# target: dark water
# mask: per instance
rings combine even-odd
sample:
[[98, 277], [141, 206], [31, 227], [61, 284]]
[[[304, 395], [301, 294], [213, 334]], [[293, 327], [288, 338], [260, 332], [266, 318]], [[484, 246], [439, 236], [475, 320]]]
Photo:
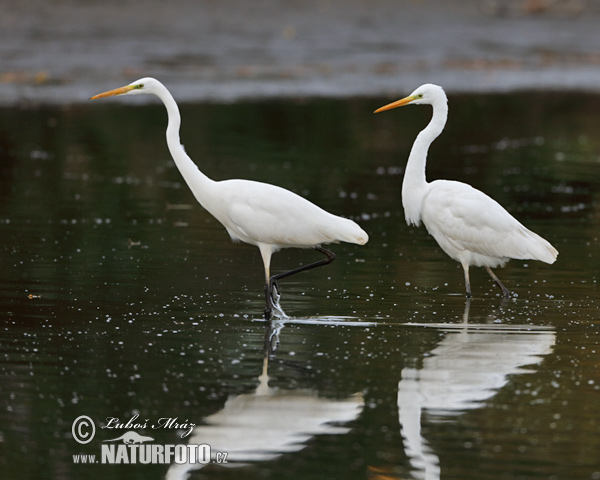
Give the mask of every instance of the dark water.
[[[465, 303], [462, 269], [441, 251], [424, 230], [406, 226], [400, 202], [401, 175], [412, 142], [431, 114], [427, 107], [411, 107], [373, 116], [370, 112], [393, 98], [337, 101], [302, 101], [183, 106], [182, 142], [203, 171], [215, 179], [240, 177], [276, 183], [301, 194], [330, 211], [356, 219], [371, 236], [367, 246], [335, 244], [336, 262], [282, 282], [283, 306], [290, 318], [267, 325], [263, 320], [263, 267], [257, 248], [231, 243], [224, 229], [196, 204], [169, 157], [164, 141], [165, 114], [162, 106], [134, 106], [131, 99], [57, 109], [0, 110], [0, 468], [3, 478], [67, 479], [71, 478], [370, 479], [600, 479], [599, 245], [600, 241], [600, 97], [550, 93], [450, 98], [450, 123], [431, 149], [427, 177], [464, 180], [494, 197], [525, 224], [554, 244], [561, 254], [554, 265], [514, 260], [497, 273], [516, 296], [505, 302], [483, 269], [472, 270], [473, 301]], [[132, 430], [162, 445], [209, 444], [213, 455], [227, 453], [227, 465], [133, 465], [75, 464], [74, 454], [100, 455], [104, 442]], [[312, 251], [286, 250], [274, 255], [273, 270], [280, 271], [316, 259]], [[77, 444], [72, 435], [73, 422], [84, 414], [96, 423], [95, 437], [88, 444]], [[112, 416], [138, 425], [104, 429]], [[275, 349], [265, 363], [266, 344]]]

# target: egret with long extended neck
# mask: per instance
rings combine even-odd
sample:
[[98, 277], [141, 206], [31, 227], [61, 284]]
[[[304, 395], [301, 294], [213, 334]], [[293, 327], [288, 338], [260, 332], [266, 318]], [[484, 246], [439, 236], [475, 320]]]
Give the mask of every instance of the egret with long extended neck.
[[[278, 280], [297, 273], [329, 263], [334, 260], [335, 255], [320, 245], [342, 241], [362, 245], [368, 241], [368, 235], [352, 220], [331, 214], [298, 195], [280, 187], [260, 182], [236, 179], [220, 181], [214, 181], [201, 172], [185, 151], [180, 142], [179, 134], [181, 119], [177, 104], [165, 86], [154, 78], [143, 78], [126, 86], [96, 95], [91, 99], [120, 95], [151, 94], [157, 96], [166, 107], [168, 118], [166, 137], [168, 147], [175, 163], [198, 202], [222, 224], [234, 241], [242, 241], [258, 247], [264, 264], [266, 305], [265, 316], [268, 320], [274, 311], [283, 315], [278, 303], [279, 296], [277, 284]], [[272, 276], [270, 272], [271, 257], [273, 253], [284, 247], [313, 248], [325, 255], [324, 259]]]
[[433, 116], [426, 128], [419, 133], [410, 152], [402, 186], [402, 200], [407, 224], [419, 226], [421, 221], [443, 250], [452, 258], [461, 263], [464, 273], [467, 297], [471, 296], [469, 266], [483, 266], [502, 290], [504, 296], [508, 297], [510, 293], [491, 269], [503, 265], [510, 259], [533, 259], [552, 264], [559, 253], [549, 242], [526, 228], [493, 199], [467, 184], [455, 181], [441, 180], [427, 182], [425, 170], [428, 148], [445, 128], [448, 112], [447, 97], [442, 88], [436, 85], [426, 84], [418, 88], [409, 96], [380, 108], [375, 113], [410, 104], [430, 104], [433, 108]]

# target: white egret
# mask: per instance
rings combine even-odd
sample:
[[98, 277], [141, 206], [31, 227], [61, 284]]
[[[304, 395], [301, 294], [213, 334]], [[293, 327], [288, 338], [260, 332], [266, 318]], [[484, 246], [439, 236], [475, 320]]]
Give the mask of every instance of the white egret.
[[469, 266], [483, 266], [502, 290], [504, 296], [508, 297], [510, 293], [491, 269], [503, 265], [510, 259], [533, 259], [552, 264], [559, 253], [549, 242], [526, 228], [493, 199], [467, 184], [455, 181], [441, 180], [427, 182], [425, 173], [428, 148], [443, 130], [447, 120], [448, 109], [446, 93], [438, 85], [426, 84], [419, 87], [409, 96], [377, 109], [375, 113], [410, 104], [430, 104], [433, 108], [432, 119], [425, 129], [420, 132], [413, 145], [407, 163], [402, 188], [402, 200], [407, 224], [419, 226], [421, 221], [443, 250], [452, 258], [461, 263], [464, 270], [467, 297], [471, 296]]
[[[296, 194], [274, 185], [254, 181], [235, 179], [220, 181], [214, 181], [201, 172], [185, 151], [180, 142], [179, 134], [181, 119], [178, 107], [173, 97], [164, 85], [154, 78], [142, 78], [126, 86], [95, 95], [92, 99], [121, 95], [151, 94], [157, 96], [166, 107], [168, 118], [166, 137], [168, 147], [175, 163], [198, 202], [225, 227], [233, 241], [242, 241], [258, 247], [264, 264], [266, 301], [265, 315], [268, 320], [271, 316], [274, 308], [283, 314], [278, 304], [279, 295], [276, 281], [285, 277], [332, 262], [336, 256], [320, 245], [341, 241], [363, 245], [368, 241], [368, 235], [352, 220], [331, 214]], [[324, 254], [326, 258], [276, 275], [270, 276], [271, 255], [284, 247], [312, 248]]]

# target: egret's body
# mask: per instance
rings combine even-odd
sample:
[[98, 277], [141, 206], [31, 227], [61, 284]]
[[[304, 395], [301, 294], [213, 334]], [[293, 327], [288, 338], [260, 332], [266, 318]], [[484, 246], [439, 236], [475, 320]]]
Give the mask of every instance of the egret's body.
[[[270, 317], [273, 307], [277, 308], [277, 280], [298, 272], [331, 262], [336, 257], [320, 245], [341, 241], [363, 245], [368, 241], [368, 236], [354, 221], [331, 214], [291, 191], [272, 185], [254, 181], [236, 179], [220, 181], [214, 181], [202, 173], [187, 154], [180, 142], [179, 135], [181, 119], [178, 107], [170, 92], [158, 80], [151, 78], [143, 78], [127, 86], [96, 95], [92, 99], [125, 94], [152, 94], [161, 99], [167, 109], [168, 123], [166, 134], [168, 148], [179, 170], [198, 202], [224, 226], [234, 241], [240, 241], [257, 246], [260, 250], [264, 266], [266, 286], [266, 318]], [[270, 275], [271, 255], [284, 247], [314, 248], [328, 257], [322, 260], [275, 276]]]
[[376, 110], [378, 112], [412, 103], [417, 104], [430, 104], [433, 108], [433, 116], [427, 127], [419, 133], [409, 155], [402, 187], [402, 198], [407, 224], [419, 226], [422, 222], [444, 251], [463, 266], [465, 278], [467, 296], [471, 296], [469, 266], [483, 266], [503, 291], [505, 297], [510, 293], [490, 269], [503, 265], [510, 259], [533, 259], [552, 264], [559, 253], [549, 242], [526, 228], [493, 199], [467, 184], [455, 181], [441, 180], [427, 182], [425, 173], [427, 153], [430, 145], [442, 132], [447, 120], [447, 98], [442, 88], [436, 85], [427, 84], [418, 88], [409, 96]]

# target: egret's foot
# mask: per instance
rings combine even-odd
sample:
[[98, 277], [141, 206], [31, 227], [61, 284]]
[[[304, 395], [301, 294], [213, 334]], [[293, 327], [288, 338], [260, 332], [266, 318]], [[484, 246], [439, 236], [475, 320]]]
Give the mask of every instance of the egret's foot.
[[500, 288], [502, 289], [503, 296], [506, 300], [507, 299], [511, 297], [511, 293], [503, 284], [499, 283]]
[[288, 318], [288, 317], [283, 310], [280, 304], [281, 295], [279, 290], [279, 286], [275, 280], [272, 285], [271, 294], [270, 298], [272, 306], [272, 314], [279, 318]]
[[274, 306], [279, 304], [279, 301], [281, 297], [281, 295], [279, 292], [279, 288], [278, 283], [276, 280], [272, 280], [271, 283], [270, 294], [270, 298], [273, 305]]
[[501, 288], [503, 295], [504, 298], [510, 298], [511, 294], [511, 293], [503, 284], [490, 268], [486, 266], [485, 269], [486, 269], [488, 273], [497, 285]]
[[281, 318], [288, 318], [280, 305], [280, 300], [281, 296], [278, 285], [277, 280], [273, 278], [271, 278], [266, 294], [265, 320], [270, 320], [274, 316]]

